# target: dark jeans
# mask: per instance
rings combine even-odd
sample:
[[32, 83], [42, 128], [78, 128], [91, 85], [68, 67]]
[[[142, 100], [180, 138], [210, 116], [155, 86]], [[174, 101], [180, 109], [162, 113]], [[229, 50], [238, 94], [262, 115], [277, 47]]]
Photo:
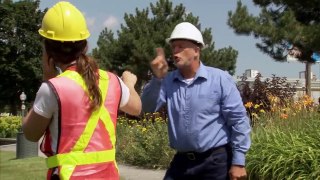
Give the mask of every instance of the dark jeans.
[[232, 156], [231, 148], [229, 146], [225, 146], [217, 150], [213, 150], [209, 152], [201, 153], [196, 153], [195, 156], [191, 153], [176, 153], [173, 159], [170, 164], [170, 166], [165, 175], [164, 180], [228, 180], [229, 176], [228, 172], [231, 166]]

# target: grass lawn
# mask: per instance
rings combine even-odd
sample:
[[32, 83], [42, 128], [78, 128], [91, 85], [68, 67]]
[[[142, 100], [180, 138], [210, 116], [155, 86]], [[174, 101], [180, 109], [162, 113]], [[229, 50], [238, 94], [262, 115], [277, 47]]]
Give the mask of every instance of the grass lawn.
[[0, 151], [0, 179], [3, 180], [42, 180], [46, 179], [46, 175], [47, 169], [46, 167], [44, 158], [40, 157], [36, 157], [20, 159], [16, 159], [16, 152]]

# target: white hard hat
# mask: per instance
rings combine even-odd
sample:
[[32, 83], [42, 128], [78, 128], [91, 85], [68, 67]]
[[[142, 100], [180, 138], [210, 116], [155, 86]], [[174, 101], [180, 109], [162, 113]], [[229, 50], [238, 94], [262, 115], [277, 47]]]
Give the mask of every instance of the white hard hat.
[[183, 39], [195, 41], [197, 43], [201, 44], [203, 48], [205, 46], [202, 35], [198, 28], [197, 28], [192, 24], [188, 22], [182, 22], [175, 26], [175, 27], [172, 33], [171, 34], [170, 38], [167, 38], [166, 41], [168, 43], [175, 39]]

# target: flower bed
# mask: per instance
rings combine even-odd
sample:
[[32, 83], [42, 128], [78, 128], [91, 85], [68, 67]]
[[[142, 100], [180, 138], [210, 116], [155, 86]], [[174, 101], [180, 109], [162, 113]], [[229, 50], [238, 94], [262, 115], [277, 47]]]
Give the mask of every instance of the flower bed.
[[0, 146], [4, 145], [15, 144], [16, 142], [16, 138], [0, 138]]

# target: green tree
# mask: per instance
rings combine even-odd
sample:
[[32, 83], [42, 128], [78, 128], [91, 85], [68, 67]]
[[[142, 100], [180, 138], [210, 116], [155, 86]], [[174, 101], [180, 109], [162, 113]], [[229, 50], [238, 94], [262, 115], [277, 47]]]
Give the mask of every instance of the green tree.
[[9, 105], [11, 113], [16, 113], [16, 106], [20, 103], [19, 96], [22, 91], [25, 91], [29, 99], [34, 99], [34, 97], [41, 81], [41, 63], [40, 59], [41, 55], [41, 42], [38, 33], [43, 15], [43, 13], [39, 9], [39, 1], [24, 0], [24, 1], [13, 2], [10, 0], [0, 1], [0, 75], [1, 79], [0, 88], [0, 106]]
[[[168, 62], [170, 62], [170, 56], [171, 52], [168, 44], [166, 44], [165, 39], [168, 38], [175, 25], [183, 21], [187, 21], [192, 23], [201, 29], [198, 16], [197, 18], [191, 13], [187, 13], [185, 7], [181, 4], [173, 7], [171, 0], [160, 0], [154, 4], [150, 3], [150, 6], [143, 10], [135, 9], [135, 15], [125, 13], [124, 17], [125, 23], [121, 25], [120, 30], [117, 31], [117, 37], [116, 39], [112, 31], [107, 28], [104, 29], [101, 33], [97, 43], [98, 47], [92, 50], [92, 54], [99, 62], [101, 67], [120, 74], [124, 69], [128, 69], [134, 72], [138, 76], [139, 82], [138, 81], [139, 88], [147, 80], [150, 78], [149, 62], [155, 57], [155, 47], [164, 47], [168, 58]], [[205, 64], [223, 69], [228, 71], [232, 74], [234, 74], [237, 55], [238, 55], [237, 51], [230, 47], [217, 50], [214, 50], [214, 44], [212, 41], [211, 28], [205, 28], [203, 32], [204, 41], [207, 46], [202, 53], [201, 58]]]
[[302, 62], [307, 62], [306, 70], [309, 78], [306, 78], [307, 92], [310, 96], [310, 77], [311, 63], [315, 63], [311, 57], [314, 52], [320, 51], [320, 5], [320, 1], [316, 0], [301, 1], [299, 0], [253, 0], [254, 4], [261, 8], [260, 14], [256, 16], [249, 13], [247, 7], [238, 1], [237, 7], [235, 11], [229, 13], [228, 25], [234, 29], [235, 33], [242, 35], [252, 35], [262, 41], [256, 45], [258, 49], [272, 57], [275, 60], [281, 62], [285, 61], [288, 53], [288, 43], [298, 50], [299, 54], [295, 55], [298, 60]]

